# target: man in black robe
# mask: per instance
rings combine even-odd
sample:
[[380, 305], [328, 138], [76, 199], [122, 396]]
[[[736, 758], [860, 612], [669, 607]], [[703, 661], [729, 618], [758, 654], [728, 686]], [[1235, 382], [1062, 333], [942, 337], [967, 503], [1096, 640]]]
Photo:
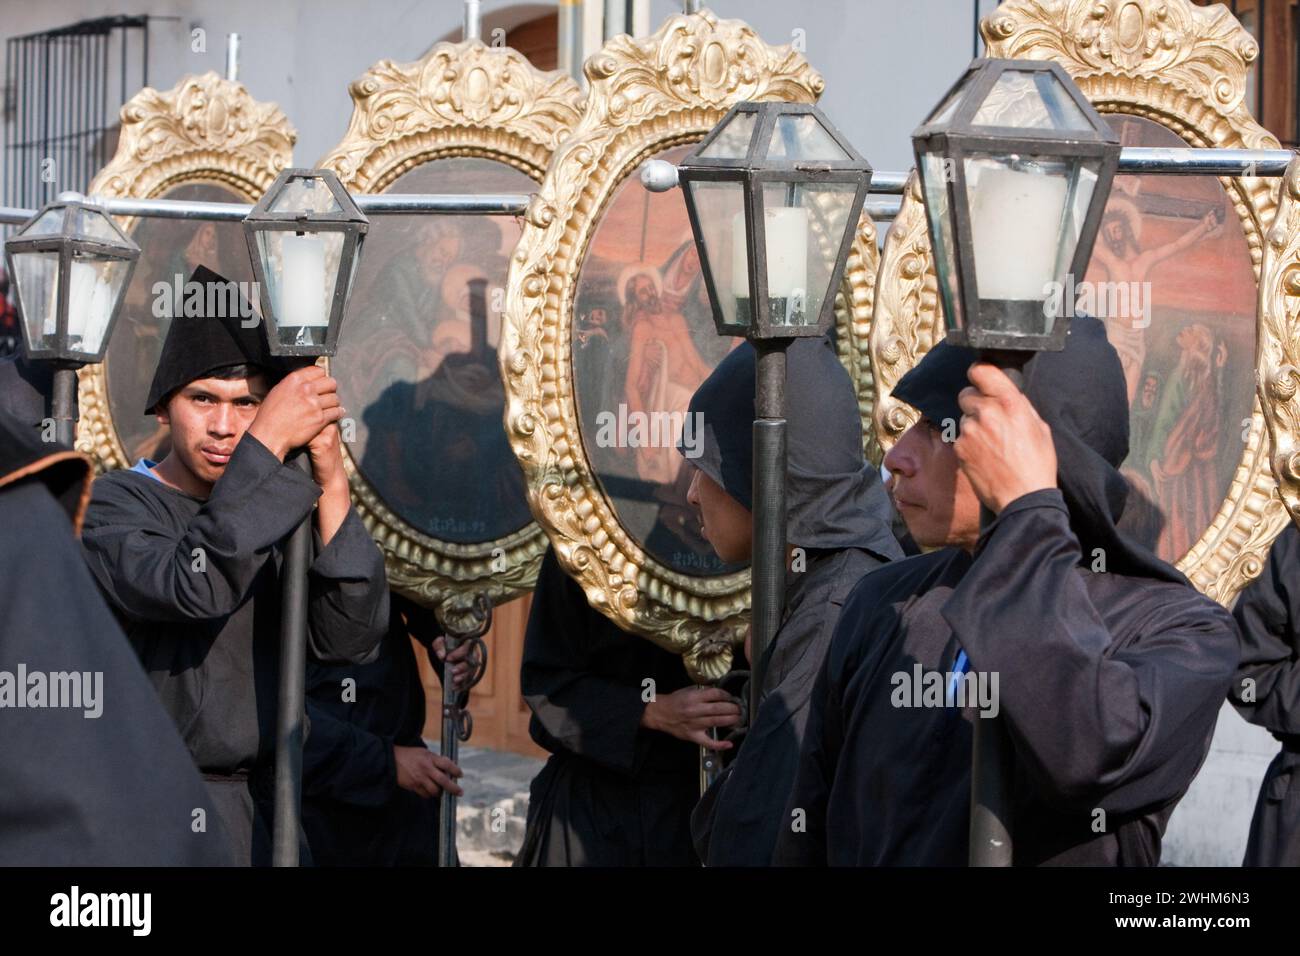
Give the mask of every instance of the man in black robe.
[[552, 550], [548, 549], [540, 570], [527, 627], [521, 673], [521, 692], [533, 712], [529, 735], [552, 755], [531, 785], [525, 836], [516, 866], [697, 866], [688, 822], [699, 791], [699, 744], [726, 750], [732, 745], [709, 738], [708, 728], [735, 726], [740, 710], [723, 690], [693, 686], [680, 657], [622, 630], [589, 605], [581, 587], [565, 574]]
[[[798, 339], [787, 348], [787, 567], [783, 622], [768, 649], [759, 712], [733, 759], [705, 794], [692, 817], [693, 836], [700, 858], [709, 866], [769, 866], [796, 771], [813, 685], [846, 597], [859, 579], [882, 564], [904, 556], [890, 529], [892, 510], [877, 471], [863, 460], [860, 411], [850, 380], [827, 338]], [[688, 500], [702, 511], [704, 532], [724, 562], [748, 562], [751, 557], [753, 432], [756, 360], [755, 348], [746, 342], [731, 352], [696, 392], [690, 404], [691, 421], [703, 424], [698, 457], [686, 459], [695, 466]]]
[[73, 451], [40, 441], [32, 424], [0, 412], [0, 579], [5, 582], [5, 609], [0, 631], [0, 860], [0, 866], [116, 866], [229, 865], [228, 838], [189, 755], [85, 567], [76, 538], [90, 492], [91, 462]]
[[[421, 642], [442, 678], [440, 659], [443, 654], [441, 630], [432, 611], [391, 593], [390, 624], [378, 657], [371, 663], [337, 665], [309, 662], [306, 704], [311, 730], [304, 745], [303, 823], [316, 866], [437, 866], [439, 804], [442, 792], [463, 793], [455, 780], [463, 774], [453, 761], [428, 749], [421, 736], [426, 714], [426, 697], [410, 639]], [[462, 683], [469, 669], [463, 662], [468, 644], [453, 653], [452, 679]]]
[[[1116, 468], [1127, 453], [1127, 405], [1122, 367], [1099, 321], [1077, 317], [1063, 352], [1038, 354], [1025, 367], [1025, 394], [999, 370], [961, 349], [940, 343], [894, 391], [924, 416], [887, 455], [891, 491], [918, 545], [940, 549], [885, 566], [861, 580], [845, 607], [815, 691], [797, 779], [775, 860], [785, 864], [964, 865], [968, 859], [973, 720], [1003, 720], [1013, 755], [1011, 831], [1015, 864], [1155, 865], [1166, 823], [1208, 752], [1216, 718], [1237, 662], [1237, 633], [1228, 612], [1194, 590], [1180, 573], [1124, 537], [1116, 527], [1128, 488]], [[996, 516], [981, 529], [980, 504]]]
[[[269, 862], [281, 601], [279, 544], [313, 510], [314, 556], [309, 569], [309, 652], [324, 659], [361, 661], [376, 649], [388, 624], [389, 606], [382, 556], [351, 505], [335, 422], [343, 415], [334, 380], [316, 365], [298, 369], [274, 382], [279, 369], [258, 326], [249, 327], [237, 316], [220, 315], [173, 318], [145, 409], [171, 428], [172, 451], [161, 463], [142, 461], [132, 469], [109, 473], [96, 481], [83, 537], [88, 563], [208, 783], [229, 832], [236, 862], [258, 865]], [[311, 477], [284, 461], [299, 447], [311, 456]], [[225, 281], [202, 267], [191, 280], [204, 285]]]
[[1230, 692], [1231, 703], [1246, 720], [1269, 730], [1283, 746], [1265, 773], [1254, 812], [1243, 866], [1300, 866], [1300, 581], [1296, 580], [1300, 562], [1300, 532], [1293, 523], [1282, 532], [1272, 546], [1262, 574], [1243, 591], [1233, 611], [1241, 633], [1241, 662]]

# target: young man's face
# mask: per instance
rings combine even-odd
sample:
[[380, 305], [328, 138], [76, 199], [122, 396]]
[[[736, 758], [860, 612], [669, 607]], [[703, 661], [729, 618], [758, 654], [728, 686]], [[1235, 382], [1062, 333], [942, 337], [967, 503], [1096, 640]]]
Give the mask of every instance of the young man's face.
[[884, 464], [890, 473], [887, 486], [910, 534], [920, 547], [937, 548], [951, 545], [972, 548], [979, 535], [979, 502], [965, 474], [961, 471], [952, 443], [943, 440], [941, 429], [924, 417], [905, 433], [884, 458]]
[[269, 389], [265, 375], [257, 374], [248, 378], [232, 379], [206, 378], [193, 381], [175, 393], [157, 413], [158, 420], [171, 428], [172, 454], [185, 469], [201, 483], [210, 486], [223, 474], [231, 454], [254, 418]]
[[701, 515], [701, 534], [710, 544], [721, 560], [727, 563], [738, 563], [750, 560], [752, 549], [752, 513], [733, 498], [709, 476], [696, 468], [688, 491], [687, 500]]

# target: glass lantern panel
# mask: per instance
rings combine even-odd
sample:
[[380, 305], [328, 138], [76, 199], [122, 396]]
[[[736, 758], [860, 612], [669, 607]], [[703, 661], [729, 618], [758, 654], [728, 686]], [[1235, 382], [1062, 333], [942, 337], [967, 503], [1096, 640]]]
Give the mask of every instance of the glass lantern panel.
[[747, 233], [744, 211], [744, 188], [740, 182], [695, 181], [690, 184], [692, 198], [705, 247], [705, 266], [719, 300], [716, 304], [726, 324], [748, 326], [751, 322]]
[[853, 159], [834, 139], [815, 114], [785, 114], [777, 118], [767, 155], [769, 159], [785, 159], [792, 162], [803, 161], [832, 161], [841, 162]]
[[24, 238], [44, 235], [56, 235], [61, 232], [67, 211], [67, 207], [60, 207], [43, 212], [29, 227], [20, 233]]
[[1065, 295], [1073, 296], [1073, 288], [1063, 288], [1097, 179], [1098, 163], [1060, 157], [976, 154], [964, 160], [977, 288], [981, 301], [999, 300], [1007, 304], [1001, 311], [990, 312], [1004, 324], [998, 331], [1013, 334], [1050, 334]]
[[974, 126], [1006, 127], [1067, 132], [1092, 131], [1093, 126], [1061, 82], [1051, 73], [1040, 71], [1024, 71], [1008, 70], [1000, 75], [971, 121]]
[[98, 354], [105, 343], [105, 337], [115, 304], [121, 296], [129, 265], [126, 260], [74, 253], [70, 265], [68, 320], [68, 350], [90, 354]]
[[296, 177], [290, 179], [268, 207], [270, 213], [296, 213], [325, 214], [338, 213], [342, 211], [325, 181], [312, 177]]
[[747, 156], [757, 117], [755, 112], [737, 112], [728, 120], [709, 145], [699, 152], [699, 157], [707, 159], [743, 159]]
[[946, 123], [950, 121], [966, 95], [970, 84], [970, 78], [972, 74], [968, 73], [966, 77], [940, 104], [925, 121], [925, 125]]
[[73, 232], [77, 234], [115, 245], [123, 245], [122, 237], [108, 220], [105, 214], [96, 210], [77, 209]]
[[953, 239], [954, 226], [947, 185], [952, 177], [952, 160], [939, 153], [924, 153], [920, 171], [931, 242], [934, 247], [937, 280], [946, 326], [950, 330], [964, 328], [964, 321]]
[[834, 296], [831, 282], [840, 244], [851, 225], [848, 221], [856, 190], [853, 183], [764, 183], [763, 191], [767, 272], [768, 318], [772, 327], [816, 325], [828, 295]]
[[58, 272], [59, 252], [26, 252], [13, 255], [12, 260], [18, 301], [30, 349], [34, 350], [54, 347], [56, 330], [56, 308], [58, 297]]
[[301, 234], [283, 230], [265, 230], [257, 232], [257, 246], [264, 273], [271, 310], [268, 320], [268, 336], [273, 333], [280, 344], [287, 346], [319, 346], [325, 344], [344, 237], [342, 232], [312, 232]]

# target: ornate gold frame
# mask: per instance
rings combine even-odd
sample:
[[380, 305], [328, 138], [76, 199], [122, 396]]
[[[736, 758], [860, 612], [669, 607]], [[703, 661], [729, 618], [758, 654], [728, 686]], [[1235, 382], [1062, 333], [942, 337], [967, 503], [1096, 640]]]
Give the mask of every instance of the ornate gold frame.
[[1264, 247], [1259, 294], [1260, 321], [1275, 331], [1266, 342], [1262, 341], [1257, 363], [1257, 379], [1272, 445], [1272, 467], [1279, 484], [1280, 496], [1291, 516], [1300, 522], [1300, 326], [1300, 158], [1292, 160], [1283, 182], [1280, 203]]
[[[1186, 0], [1009, 0], [980, 23], [989, 56], [1056, 60], [1067, 70], [1100, 112], [1123, 113], [1153, 119], [1196, 147], [1278, 148], [1278, 141], [1254, 120], [1244, 102], [1249, 65], [1258, 57], [1258, 45], [1223, 5], [1199, 7]], [[878, 388], [874, 427], [881, 446], [887, 450], [915, 418], [913, 412], [889, 395], [898, 380], [944, 333], [921, 197], [913, 174], [899, 214], [886, 237], [879, 275], [869, 357]], [[1264, 414], [1257, 395], [1243, 455], [1227, 496], [1211, 526], [1177, 565], [1200, 591], [1226, 605], [1260, 571], [1269, 546], [1288, 518], [1268, 463]], [[1265, 233], [1278, 206], [1275, 182], [1264, 178], [1222, 179], [1243, 224], [1256, 272], [1259, 278]], [[1257, 323], [1257, 374], [1264, 376], [1263, 357], [1278, 354], [1281, 324], [1271, 310], [1261, 310]]]
[[[121, 134], [114, 157], [94, 178], [87, 193], [104, 198], [155, 198], [182, 184], [217, 184], [230, 189], [250, 202], [255, 202], [290, 163], [296, 133], [276, 104], [255, 101], [243, 85], [210, 73], [182, 78], [169, 92], [145, 87], [121, 107]], [[84, 366], [79, 372], [80, 417], [76, 447], [93, 458], [99, 471], [131, 466], [111, 419], [104, 364]], [[129, 230], [134, 219], [126, 219], [122, 225]]]
[[[381, 193], [406, 171], [436, 159], [471, 156], [501, 161], [540, 182], [556, 147], [571, 133], [581, 117], [583, 92], [567, 73], [539, 71], [518, 51], [468, 41], [436, 44], [422, 59], [407, 64], [381, 60], [348, 87], [355, 105], [347, 134], [319, 165], [335, 170], [346, 189], [363, 193]], [[384, 553], [389, 583], [398, 591], [437, 610], [445, 620], [468, 610], [479, 593], [496, 605], [532, 590], [546, 546], [546, 534], [534, 523], [503, 539], [469, 545], [441, 541], [420, 532], [391, 510], [361, 473], [346, 444], [344, 458], [357, 511]]]
[[742, 639], [749, 601], [749, 572], [706, 578], [680, 574], [652, 559], [622, 527], [587, 460], [577, 417], [570, 356], [572, 308], [580, 267], [603, 210], [622, 181], [658, 151], [700, 140], [737, 101], [781, 99], [811, 103], [825, 84], [800, 53], [764, 43], [747, 24], [703, 13], [670, 17], [656, 33], [646, 38], [615, 37], [585, 63], [589, 89], [586, 112], [572, 137], [561, 146], [527, 214], [525, 228], [513, 259], [502, 334], [501, 359], [507, 396], [506, 429], [528, 478], [530, 508], [550, 537], [562, 566], [582, 585], [590, 603], [622, 627], [684, 656], [687, 669], [698, 680], [716, 679], [729, 669], [732, 646]]

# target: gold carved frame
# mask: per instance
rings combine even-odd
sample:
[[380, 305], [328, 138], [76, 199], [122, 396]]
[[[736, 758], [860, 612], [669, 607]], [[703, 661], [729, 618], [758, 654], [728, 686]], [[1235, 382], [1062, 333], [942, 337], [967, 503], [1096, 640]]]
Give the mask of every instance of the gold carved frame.
[[589, 89], [586, 112], [572, 137], [561, 146], [527, 214], [524, 231], [513, 258], [502, 335], [501, 359], [507, 397], [506, 424], [511, 442], [528, 478], [530, 507], [550, 537], [562, 567], [581, 584], [591, 604], [622, 627], [681, 655], [696, 680], [717, 679], [729, 669], [732, 646], [742, 639], [749, 602], [749, 572], [707, 578], [680, 574], [652, 558], [623, 528], [586, 457], [577, 414], [571, 359], [572, 310], [579, 274], [591, 237], [617, 187], [658, 151], [700, 140], [734, 103], [744, 100], [815, 101], [824, 82], [798, 51], [766, 45], [747, 24], [703, 13], [671, 17], [648, 38], [615, 37], [585, 63]]
[[[1196, 147], [1276, 149], [1279, 142], [1256, 122], [1245, 105], [1247, 73], [1259, 46], [1223, 5], [1199, 7], [1186, 0], [1009, 0], [980, 23], [990, 57], [1057, 60], [1101, 113], [1129, 114], [1154, 120]], [[875, 433], [886, 451], [915, 420], [915, 412], [890, 396], [894, 385], [944, 334], [921, 194], [913, 173], [899, 214], [888, 234], [882, 251], [869, 360], [876, 382]], [[1227, 496], [1210, 527], [1177, 565], [1200, 591], [1226, 605], [1261, 570], [1268, 548], [1287, 520], [1270, 466], [1264, 414], [1257, 394], [1243, 452]], [[1276, 180], [1252, 177], [1221, 179], [1243, 225], [1258, 280], [1265, 251], [1265, 236], [1278, 206]], [[1269, 356], [1277, 356], [1283, 340], [1278, 298], [1261, 307], [1257, 322], [1257, 373], [1263, 383]], [[1286, 427], [1295, 436], [1295, 418]]]
[[1279, 206], [1264, 249], [1259, 301], [1261, 321], [1273, 331], [1266, 343], [1262, 340], [1257, 365], [1257, 379], [1272, 444], [1272, 462], [1281, 498], [1293, 519], [1300, 521], [1300, 159], [1293, 159], [1283, 181]]
[[[87, 193], [102, 198], [157, 198], [173, 187], [191, 184], [213, 184], [226, 187], [251, 203], [260, 198], [281, 170], [289, 166], [296, 133], [276, 104], [255, 101], [243, 85], [210, 73], [182, 78], [169, 92], [145, 87], [122, 107], [120, 136], [115, 156], [93, 179]], [[79, 374], [80, 416], [76, 447], [93, 458], [99, 471], [131, 466], [111, 418], [104, 363], [81, 367]], [[121, 224], [130, 232], [133, 218]]]
[[[383, 59], [349, 86], [355, 106], [347, 134], [319, 165], [335, 170], [346, 189], [358, 193], [380, 193], [392, 185], [401, 174], [433, 160], [455, 157], [478, 157], [499, 161], [540, 182], [556, 148], [577, 125], [582, 111], [582, 91], [567, 73], [539, 71], [518, 51], [470, 42], [436, 44], [421, 60], [404, 64]], [[497, 605], [532, 590], [546, 545], [546, 534], [534, 523], [507, 537], [484, 543], [460, 544], [438, 540], [419, 531], [390, 509], [361, 473], [346, 443], [344, 456], [356, 509], [384, 553], [388, 578], [394, 589], [447, 615], [469, 614], [476, 594]]]

